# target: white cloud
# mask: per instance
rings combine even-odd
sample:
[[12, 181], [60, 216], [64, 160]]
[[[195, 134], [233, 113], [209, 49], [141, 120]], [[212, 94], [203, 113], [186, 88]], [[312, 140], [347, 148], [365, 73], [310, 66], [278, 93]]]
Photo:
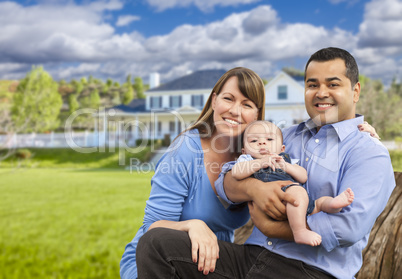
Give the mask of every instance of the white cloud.
[[71, 66], [64, 69], [58, 72], [58, 77], [62, 79], [69, 78], [72, 76], [77, 76], [81, 77], [84, 76], [88, 76], [95, 72], [99, 70], [101, 66], [99, 63], [92, 63], [94, 64], [88, 63], [82, 63], [75, 67]]
[[262, 0], [146, 0], [150, 6], [154, 7], [158, 11], [162, 11], [178, 7], [187, 7], [191, 5], [195, 6], [199, 9], [204, 12], [209, 12], [213, 10], [215, 6], [220, 6], [224, 7], [231, 6], [236, 6], [244, 4], [256, 3]]
[[262, 8], [252, 10], [247, 17], [243, 20], [243, 27], [246, 33], [253, 35], [257, 35], [262, 33], [272, 26], [276, 25], [279, 21], [276, 11], [269, 6], [262, 6]]
[[123, 16], [119, 16], [117, 22], [116, 21], [116, 26], [124, 26], [128, 25], [132, 22], [135, 21], [139, 21], [141, 18], [139, 16], [129, 15], [125, 15]]
[[359, 27], [359, 46], [364, 47], [379, 47], [398, 46], [402, 46], [402, 38], [401, 34], [402, 30], [402, 0], [374, 0], [366, 5], [365, 10], [364, 20]]
[[402, 58], [402, 38], [401, 34], [402, 28], [402, 0], [373, 0], [365, 5], [364, 21], [359, 25], [359, 33], [357, 34], [358, 42], [355, 51], [361, 72], [373, 78], [381, 78], [385, 84], [390, 82], [393, 77], [400, 69]]

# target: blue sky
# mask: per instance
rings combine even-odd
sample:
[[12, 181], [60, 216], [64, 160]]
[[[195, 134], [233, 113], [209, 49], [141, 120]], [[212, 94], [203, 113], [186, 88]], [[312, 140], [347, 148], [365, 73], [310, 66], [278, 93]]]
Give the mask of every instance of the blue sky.
[[387, 84], [396, 74], [400, 79], [402, 71], [402, 0], [312, 0], [308, 1], [258, 0], [101, 0], [97, 1], [77, 0], [20, 0], [16, 1], [0, 1], [0, 79], [21, 79], [33, 65], [42, 65], [56, 79], [69, 79], [92, 75], [98, 78], [123, 81], [127, 75], [140, 76], [146, 81], [150, 73], [159, 71], [162, 83], [181, 76], [189, 72], [204, 69], [229, 69], [236, 66], [243, 66], [253, 69], [263, 78], [270, 78], [283, 67], [292, 67], [302, 70], [309, 56], [322, 47], [335, 46], [345, 48], [354, 55], [359, 65], [361, 73], [375, 79], [381, 79]]

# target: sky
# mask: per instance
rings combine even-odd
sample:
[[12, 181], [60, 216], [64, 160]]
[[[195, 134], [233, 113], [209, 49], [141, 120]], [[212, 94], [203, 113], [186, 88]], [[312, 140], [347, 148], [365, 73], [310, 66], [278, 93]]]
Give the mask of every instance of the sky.
[[346, 49], [356, 58], [361, 73], [373, 79], [379, 79], [388, 85], [394, 77], [402, 79], [402, 0], [271, 0], [99, 0], [95, 1], [81, 0], [32, 0], [0, 1], [0, 79], [22, 79], [33, 66], [42, 66], [56, 80], [78, 79], [91, 75], [96, 78], [124, 81], [129, 73], [133, 77], [141, 76], [146, 84], [150, 73], [158, 72], [162, 83], [198, 70], [213, 69], [229, 69], [239, 66], [250, 68], [266, 79], [271, 78], [284, 67], [291, 67], [302, 70], [311, 54], [324, 47], [334, 46]]

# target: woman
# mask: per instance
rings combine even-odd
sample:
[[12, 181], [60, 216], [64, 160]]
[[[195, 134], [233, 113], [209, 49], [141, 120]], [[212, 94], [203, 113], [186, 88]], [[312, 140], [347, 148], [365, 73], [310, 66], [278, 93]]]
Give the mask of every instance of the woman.
[[217, 197], [214, 182], [218, 177], [224, 163], [235, 160], [239, 154], [241, 142], [240, 136], [249, 122], [264, 119], [265, 94], [263, 82], [257, 74], [246, 68], [238, 67], [228, 71], [216, 83], [197, 121], [178, 136], [161, 159], [156, 167], [156, 171], [151, 182], [152, 187], [149, 200], [146, 205], [143, 225], [133, 240], [127, 245], [120, 264], [120, 273], [122, 278], [137, 278], [136, 255], [136, 248], [139, 238], [148, 230], [158, 227], [163, 227], [187, 232], [191, 241], [191, 249], [193, 261], [198, 263], [198, 269], [206, 274], [214, 270], [216, 260], [219, 254], [217, 240], [233, 241], [234, 230], [246, 223], [249, 218], [247, 206], [234, 211], [225, 209]]

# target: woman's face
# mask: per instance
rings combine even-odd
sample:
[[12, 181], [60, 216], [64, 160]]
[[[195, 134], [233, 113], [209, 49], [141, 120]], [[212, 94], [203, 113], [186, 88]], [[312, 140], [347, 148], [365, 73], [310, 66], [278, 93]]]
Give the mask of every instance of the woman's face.
[[213, 99], [212, 98], [213, 117], [217, 135], [236, 137], [241, 135], [247, 125], [258, 118], [258, 109], [256, 104], [242, 94], [238, 87], [238, 80], [236, 76], [233, 76], [228, 79], [217, 96], [214, 92]]

